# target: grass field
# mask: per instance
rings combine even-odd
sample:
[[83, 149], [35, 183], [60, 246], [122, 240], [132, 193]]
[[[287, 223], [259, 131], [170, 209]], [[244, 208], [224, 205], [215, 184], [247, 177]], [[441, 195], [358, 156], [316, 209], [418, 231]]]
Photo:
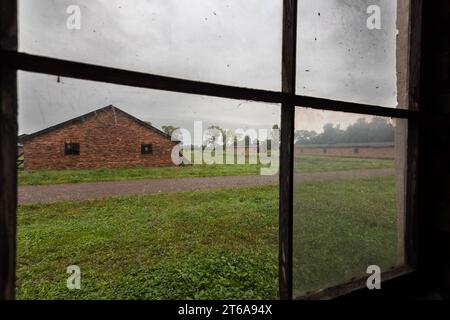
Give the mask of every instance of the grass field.
[[[52, 170], [28, 171], [19, 171], [19, 185], [38, 185], [87, 182], [141, 179], [177, 178], [190, 177], [224, 176], [243, 175], [259, 175], [260, 166], [255, 164], [242, 164], [240, 165], [197, 165], [181, 167], [141, 168], [97, 169]], [[368, 159], [348, 158], [320, 156], [304, 156], [296, 159], [296, 171], [302, 172], [340, 171], [342, 170], [363, 169], [390, 168], [394, 166], [393, 160]]]
[[[20, 206], [18, 227], [18, 298], [24, 299], [47, 298], [52, 299], [67, 298], [99, 299], [103, 298], [124, 299], [259, 298], [272, 298], [277, 296], [277, 211], [278, 205], [275, 187], [267, 188], [197, 192], [114, 198], [104, 201], [67, 202], [48, 205], [34, 205]], [[80, 265], [82, 272], [82, 290], [75, 292], [68, 291], [65, 284], [67, 266], [72, 264]]]
[[395, 177], [377, 178], [309, 183], [297, 185], [294, 190], [295, 197], [294, 206], [294, 248], [293, 252], [294, 264], [294, 294], [299, 295], [347, 282], [354, 278], [365, 276], [367, 267], [374, 264], [386, 270], [398, 265], [397, 256], [396, 206], [395, 199]]
[[[43, 205], [20, 205], [18, 217], [18, 251], [17, 296], [21, 299], [277, 299], [278, 292], [278, 188], [272, 186], [239, 189], [123, 197], [79, 202], [65, 202]], [[394, 177], [372, 179], [306, 183], [295, 190], [295, 287], [297, 293], [315, 290], [325, 284], [357, 275], [363, 275], [368, 264], [375, 263], [387, 268], [395, 263], [395, 249]], [[69, 291], [66, 287], [66, 267], [73, 264], [81, 266], [81, 290]]]

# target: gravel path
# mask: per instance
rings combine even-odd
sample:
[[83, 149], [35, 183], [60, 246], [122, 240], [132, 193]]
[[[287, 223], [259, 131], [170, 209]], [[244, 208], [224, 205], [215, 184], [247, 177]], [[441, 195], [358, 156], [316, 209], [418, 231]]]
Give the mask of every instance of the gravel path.
[[[20, 186], [18, 190], [19, 204], [46, 203], [68, 200], [76, 200], [95, 199], [121, 195], [136, 195], [201, 190], [228, 188], [235, 188], [268, 185], [274, 185], [278, 183], [278, 176], [236, 176], [189, 178], [132, 180], [86, 183], [49, 185], [27, 186]], [[394, 169], [372, 169], [368, 170], [357, 170], [332, 172], [304, 173], [295, 175], [295, 180], [304, 182], [372, 177], [394, 175]]]

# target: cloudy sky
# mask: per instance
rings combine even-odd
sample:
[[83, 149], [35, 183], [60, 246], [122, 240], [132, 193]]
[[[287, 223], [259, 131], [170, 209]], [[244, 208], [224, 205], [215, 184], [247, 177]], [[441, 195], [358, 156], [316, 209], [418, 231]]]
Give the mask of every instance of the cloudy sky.
[[[281, 42], [282, 0], [89, 0], [21, 0], [19, 8], [20, 50], [25, 52], [190, 79], [248, 87], [276, 90], [281, 88]], [[395, 0], [299, 0], [299, 12], [297, 90], [299, 94], [396, 107], [395, 48]], [[280, 113], [277, 105], [174, 93], [106, 84], [20, 72], [19, 77], [19, 124], [21, 133], [30, 133], [110, 104], [115, 105], [136, 116], [157, 126], [170, 124], [191, 129], [195, 120], [203, 120], [205, 125], [216, 124], [226, 128], [266, 128], [279, 121]], [[298, 111], [296, 119], [296, 129], [320, 130], [324, 123], [332, 122], [345, 127], [359, 116], [339, 113]], [[381, 30], [370, 30], [366, 27], [367, 7], [374, 4], [381, 8]], [[69, 30], [65, 24], [69, 16], [65, 9], [74, 4], [81, 8], [81, 29]]]

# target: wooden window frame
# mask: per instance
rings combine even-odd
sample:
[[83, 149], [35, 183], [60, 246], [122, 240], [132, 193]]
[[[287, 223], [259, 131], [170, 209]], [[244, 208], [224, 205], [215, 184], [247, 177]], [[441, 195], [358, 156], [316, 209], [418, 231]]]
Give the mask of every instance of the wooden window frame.
[[[141, 144], [141, 155], [152, 155], [153, 153], [153, 148], [152, 144]], [[145, 146], [149, 147], [148, 148], [148, 152], [145, 152]]]
[[[408, 123], [406, 188], [405, 229], [406, 266], [383, 274], [383, 281], [413, 271], [416, 265], [417, 176], [419, 109], [418, 97], [420, 49], [421, 17], [422, 0], [398, 0], [399, 8], [408, 2], [409, 32], [406, 43], [408, 57], [402, 60], [403, 66], [408, 72], [406, 84], [407, 99], [399, 102], [399, 108], [392, 108], [298, 95], [295, 95], [297, 35], [297, 0], [283, 0], [282, 71], [282, 91], [263, 90], [196, 81], [144, 73], [53, 58], [18, 52], [17, 0], [3, 0], [0, 15], [0, 61], [2, 69], [0, 88], [0, 147], [0, 299], [15, 299], [17, 179], [16, 155], [18, 127], [17, 122], [17, 70], [144, 88], [217, 97], [281, 104], [281, 123], [279, 193], [279, 286], [280, 300], [293, 300], [292, 289], [293, 196], [293, 168], [294, 122], [296, 106], [318, 109], [406, 119]], [[329, 289], [309, 298], [331, 298], [346, 294], [365, 285], [365, 279], [360, 279]]]
[[[80, 155], [80, 144], [78, 143], [65, 143], [64, 146], [64, 155], [67, 156], [72, 155], [76, 155], [76, 156]], [[75, 149], [74, 147], [75, 145]]]

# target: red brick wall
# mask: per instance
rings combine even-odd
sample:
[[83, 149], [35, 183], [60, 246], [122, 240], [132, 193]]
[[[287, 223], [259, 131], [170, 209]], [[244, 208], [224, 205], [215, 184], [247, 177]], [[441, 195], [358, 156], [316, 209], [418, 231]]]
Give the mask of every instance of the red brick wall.
[[[365, 158], [386, 159], [395, 159], [394, 147], [357, 147], [358, 151], [359, 152], [355, 153], [355, 148], [346, 147], [344, 148], [339, 147], [315, 148], [306, 148], [296, 147], [295, 152], [296, 156], [307, 155], [332, 156]], [[326, 152], [323, 151], [326, 149]]]
[[[168, 166], [172, 165], [171, 154], [174, 143], [167, 138], [133, 120], [118, 110], [107, 109], [100, 111], [95, 115], [87, 118], [84, 122], [70, 124], [52, 131], [39, 135], [24, 142], [24, 164], [25, 170], [53, 169], [84, 168], [95, 168]], [[64, 155], [64, 146], [66, 142], [80, 143], [80, 155]], [[141, 144], [152, 144], [153, 154], [141, 155]]]

